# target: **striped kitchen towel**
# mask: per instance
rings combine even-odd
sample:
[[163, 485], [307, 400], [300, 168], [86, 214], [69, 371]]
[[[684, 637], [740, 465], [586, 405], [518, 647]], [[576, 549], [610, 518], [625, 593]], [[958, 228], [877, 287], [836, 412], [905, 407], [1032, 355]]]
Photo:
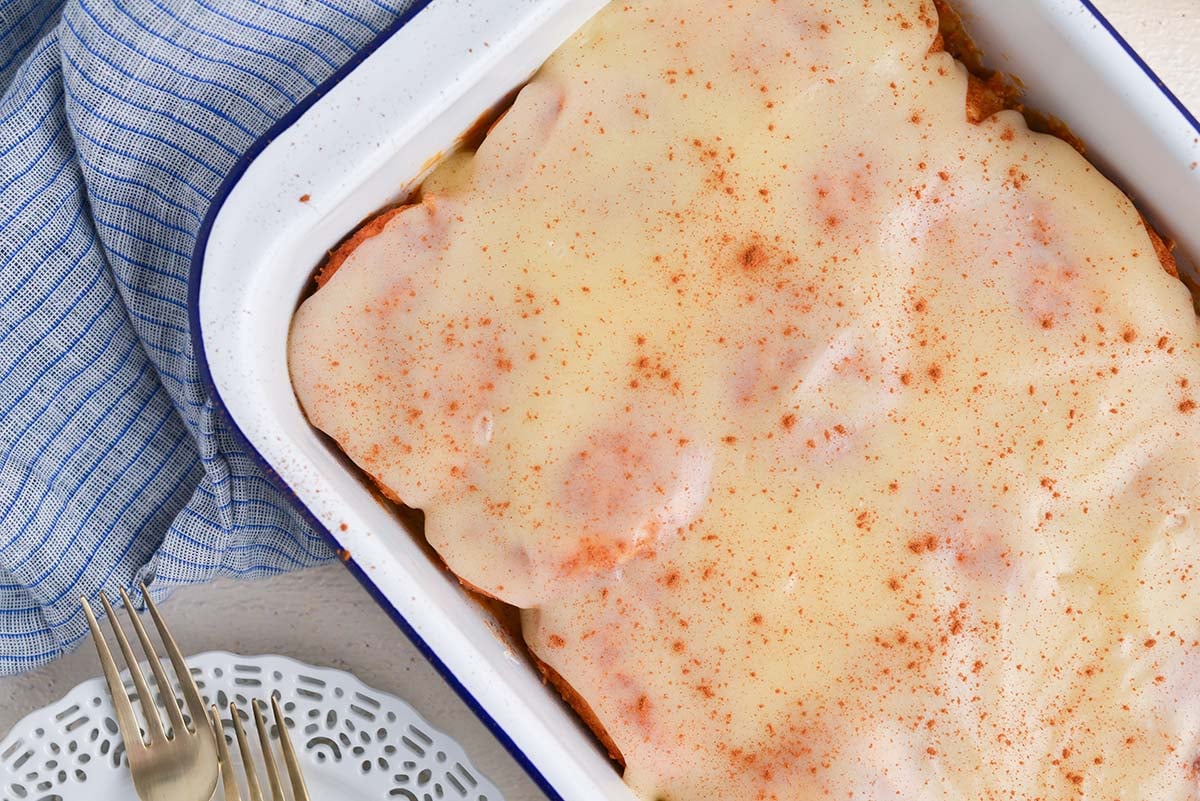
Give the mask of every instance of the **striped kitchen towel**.
[[188, 265], [198, 230], [226, 173], [257, 137], [353, 55], [395, 25], [412, 0], [0, 0], [0, 675], [30, 669], [63, 654], [86, 635], [78, 599], [153, 578], [154, 594], [221, 576], [263, 576], [324, 561], [331, 554], [230, 435], [199, 381], [187, 319]]

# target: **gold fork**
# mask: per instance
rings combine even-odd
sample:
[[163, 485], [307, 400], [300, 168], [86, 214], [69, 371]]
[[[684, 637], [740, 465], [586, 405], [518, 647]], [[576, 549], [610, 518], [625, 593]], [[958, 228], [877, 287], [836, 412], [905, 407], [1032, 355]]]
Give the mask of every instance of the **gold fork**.
[[[276, 698], [272, 697], [271, 704], [280, 742], [284, 762], [290, 781], [294, 801], [311, 801], [298, 762], [296, 752], [291, 741], [284, 715]], [[258, 702], [250, 701], [271, 793], [272, 801], [287, 801], [272, 752], [270, 735]], [[264, 801], [247, 737], [244, 730], [237, 705], [231, 702], [228, 707], [247, 781], [249, 801]], [[231, 763], [218, 707], [214, 704], [211, 708], [211, 723], [216, 736], [216, 740], [226, 801], [241, 801], [236, 774]]]
[[127, 594], [121, 589], [121, 597], [154, 676], [170, 725], [170, 734], [166, 731], [139, 663], [107, 597], [101, 594], [101, 601], [134, 683], [145, 718], [147, 740], [143, 739], [130, 698], [120, 677], [118, 669], [88, 600], [81, 599], [114, 706], [119, 729], [124, 742], [135, 789], [141, 801], [210, 801], [216, 787], [218, 772], [217, 755], [214, 739], [198, 689], [178, 647], [143, 583], [141, 589], [149, 611], [180, 684], [184, 702], [192, 719], [194, 729], [189, 729], [171, 689], [162, 663]]

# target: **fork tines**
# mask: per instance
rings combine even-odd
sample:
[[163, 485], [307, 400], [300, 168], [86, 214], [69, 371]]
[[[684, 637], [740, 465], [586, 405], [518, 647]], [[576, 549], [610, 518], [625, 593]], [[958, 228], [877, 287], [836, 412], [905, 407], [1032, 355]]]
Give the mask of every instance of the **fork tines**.
[[[82, 602], [116, 711], [119, 726], [128, 752], [167, 739], [155, 702], [139, 663], [107, 597], [101, 594], [101, 601], [134, 683], [145, 718], [148, 742], [142, 740], [130, 700], [119, 677], [119, 671], [91, 607], [86, 598]], [[179, 681], [184, 700], [195, 726], [193, 730], [188, 730], [179, 706], [172, 697], [171, 686], [159, 657], [126, 592], [121, 588], [120, 595], [142, 649], [154, 675], [172, 731], [172, 739], [188, 734], [206, 733], [204, 705], [194, 680], [179, 649], [143, 583], [141, 587], [147, 606]]]
[[101, 601], [136, 689], [145, 721], [145, 736], [141, 731], [130, 698], [121, 679], [119, 670], [88, 599], [82, 599], [82, 604], [100, 659], [136, 788], [142, 800], [197, 798], [208, 799], [215, 787], [217, 778], [216, 755], [204, 705], [195, 682], [175, 641], [143, 583], [140, 589], [178, 680], [184, 703], [192, 719], [192, 729], [188, 727], [158, 654], [126, 592], [122, 589], [120, 594], [141, 647], [153, 673], [168, 722], [168, 731], [133, 649], [107, 597], [101, 595]]
[[[300, 769], [296, 752], [291, 741], [286, 721], [277, 699], [272, 696], [271, 703], [284, 763], [288, 774], [294, 801], [311, 801]], [[250, 701], [254, 718], [272, 801], [287, 801], [272, 750], [270, 733], [258, 701]], [[229, 712], [246, 777], [249, 801], [264, 801], [248, 740], [241, 719], [241, 713], [235, 703], [230, 703]], [[215, 733], [226, 801], [241, 801], [236, 774], [233, 768], [218, 707], [214, 704], [210, 710], [212, 727]]]

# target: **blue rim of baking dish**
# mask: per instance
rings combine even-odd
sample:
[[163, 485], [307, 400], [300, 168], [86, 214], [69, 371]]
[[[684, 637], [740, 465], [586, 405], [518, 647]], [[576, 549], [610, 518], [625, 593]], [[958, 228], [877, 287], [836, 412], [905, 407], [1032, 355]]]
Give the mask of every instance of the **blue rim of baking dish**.
[[1174, 93], [1132, 46], [1090, 0], [1078, 0], [1081, 4], [1119, 45], [1139, 68], [1155, 85], [1166, 98], [1189, 123], [1196, 132], [1200, 134], [1200, 121], [1192, 112]]
[[[330, 530], [325, 527], [248, 439], [226, 407], [209, 368], [199, 314], [199, 289], [208, 242], [213, 225], [225, 202], [248, 168], [269, 144], [300, 119], [302, 115], [384, 43], [430, 4], [433, 0], [418, 0], [414, 5], [274, 124], [240, 157], [219, 188], [199, 230], [189, 269], [188, 304], [190, 334], [202, 385], [216, 412], [222, 417], [239, 444], [310, 525], [341, 557], [346, 567], [465, 703], [552, 801], [566, 801], [537, 767], [419, 634], [404, 616], [386, 597]], [[1090, 0], [1078, 1], [1200, 135], [1200, 122]]]

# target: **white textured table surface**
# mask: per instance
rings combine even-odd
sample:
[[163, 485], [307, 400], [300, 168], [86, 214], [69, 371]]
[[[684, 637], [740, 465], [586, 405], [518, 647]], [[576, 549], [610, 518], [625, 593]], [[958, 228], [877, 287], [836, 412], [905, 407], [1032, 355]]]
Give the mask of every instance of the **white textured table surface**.
[[[460, 740], [478, 768], [491, 777], [511, 801], [526, 801], [543, 797], [529, 779], [357, 583], [339, 564], [254, 583], [220, 582], [179, 592], [164, 608], [178, 638], [187, 651], [228, 650], [247, 654], [278, 653], [316, 664], [351, 670], [367, 684], [400, 696], [415, 706], [432, 724]], [[1200, 0], [1093, 0], [1191, 109], [1200, 112]], [[14, 678], [0, 680], [0, 734], [26, 714], [58, 698], [80, 682], [99, 673], [94, 652], [90, 646], [42, 670]]]

